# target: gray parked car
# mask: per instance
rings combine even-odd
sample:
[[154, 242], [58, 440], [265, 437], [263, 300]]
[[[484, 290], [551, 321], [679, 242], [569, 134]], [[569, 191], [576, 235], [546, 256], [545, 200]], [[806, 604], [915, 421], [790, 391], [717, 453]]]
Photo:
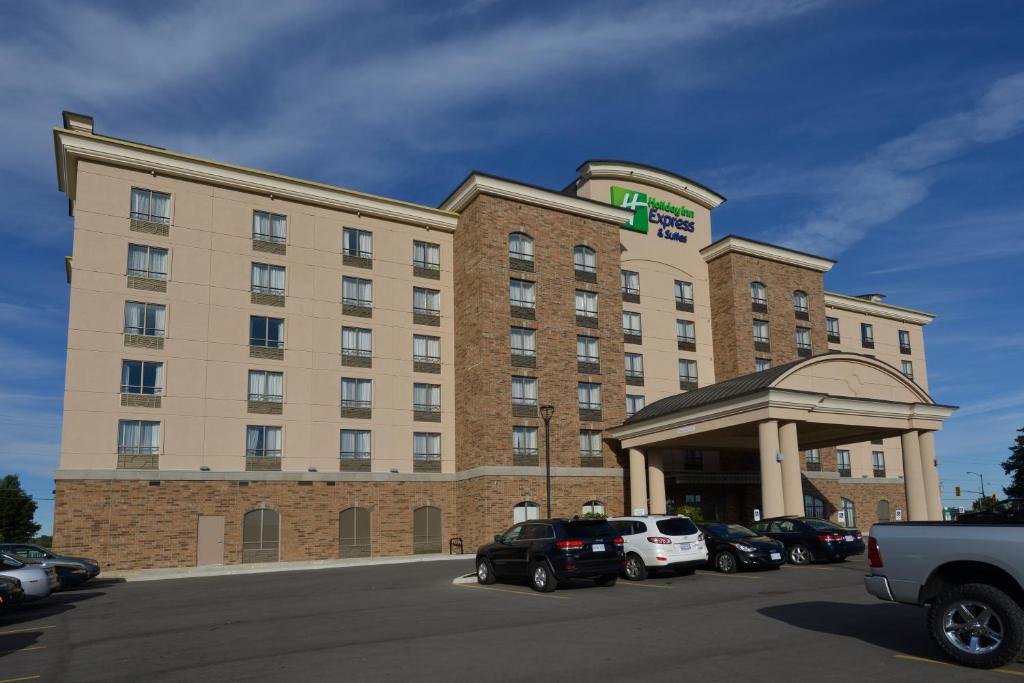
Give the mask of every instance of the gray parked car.
[[26, 558], [39, 561], [52, 566], [56, 569], [62, 587], [67, 588], [78, 586], [95, 577], [100, 573], [99, 561], [93, 559], [63, 555], [38, 545], [27, 543], [0, 543], [0, 552], [16, 555], [20, 558]]
[[22, 585], [25, 601], [36, 600], [48, 597], [60, 585], [55, 568], [40, 562], [26, 558], [22, 558], [6, 553], [0, 553], [0, 576], [6, 576], [19, 579]]

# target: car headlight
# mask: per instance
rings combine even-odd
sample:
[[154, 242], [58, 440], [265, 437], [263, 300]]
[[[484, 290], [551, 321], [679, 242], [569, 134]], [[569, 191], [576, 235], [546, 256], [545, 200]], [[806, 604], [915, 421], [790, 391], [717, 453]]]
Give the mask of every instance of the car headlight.
[[743, 552], [750, 553], [755, 552], [757, 548], [740, 543], [734, 543], [734, 547]]

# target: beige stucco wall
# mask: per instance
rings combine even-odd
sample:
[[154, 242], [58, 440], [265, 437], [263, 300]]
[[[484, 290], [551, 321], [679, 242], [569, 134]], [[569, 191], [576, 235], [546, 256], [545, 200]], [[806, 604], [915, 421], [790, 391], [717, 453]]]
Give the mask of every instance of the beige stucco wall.
[[[244, 469], [246, 424], [282, 425], [284, 470], [338, 471], [340, 428], [372, 430], [373, 471], [412, 471], [412, 432], [441, 432], [443, 471], [454, 471], [453, 392], [452, 234], [413, 226], [82, 161], [78, 173], [61, 467], [65, 469], [113, 468], [116, 462], [117, 422], [122, 418], [162, 421], [160, 469], [197, 470], [203, 464], [215, 471]], [[119, 391], [121, 359], [164, 361], [165, 387], [162, 408], [121, 408]], [[167, 306], [167, 334], [163, 351], [123, 347], [124, 301], [160, 302]], [[129, 242], [169, 248], [167, 294], [128, 289], [125, 275]], [[130, 231], [128, 215], [132, 185], [172, 194], [172, 223], [168, 238]], [[249, 369], [282, 370], [285, 377], [283, 416], [247, 414], [247, 374]], [[249, 314], [285, 318], [285, 360], [268, 361], [249, 358]], [[286, 266], [286, 308], [250, 304], [250, 271], [253, 261]], [[252, 251], [252, 210], [270, 211], [288, 216], [287, 256]], [[373, 378], [373, 419], [340, 419], [340, 381], [342, 376]], [[345, 324], [373, 329], [373, 369], [341, 367], [341, 328]], [[373, 318], [348, 318], [341, 315], [341, 283], [343, 274], [373, 279]], [[374, 234], [373, 270], [341, 266], [342, 227], [366, 228]], [[441, 384], [442, 423], [413, 423], [413, 382]], [[412, 292], [414, 285], [441, 290], [442, 319], [440, 328], [412, 324]], [[441, 336], [442, 374], [412, 373], [413, 334]], [[413, 240], [441, 244], [441, 280], [412, 277]]]

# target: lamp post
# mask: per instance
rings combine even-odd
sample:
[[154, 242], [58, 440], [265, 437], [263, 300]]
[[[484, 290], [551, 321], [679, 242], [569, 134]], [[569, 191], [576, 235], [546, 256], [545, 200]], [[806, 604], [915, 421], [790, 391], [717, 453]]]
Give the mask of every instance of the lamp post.
[[976, 476], [979, 476], [980, 480], [981, 490], [980, 492], [983, 499], [985, 498], [984, 478], [982, 474], [974, 472], [965, 472], [968, 474], [972, 474]]
[[551, 519], [551, 477], [550, 454], [550, 421], [554, 412], [554, 406], [550, 405], [541, 405], [539, 409], [544, 422], [545, 430], [545, 449], [546, 493], [546, 518]]

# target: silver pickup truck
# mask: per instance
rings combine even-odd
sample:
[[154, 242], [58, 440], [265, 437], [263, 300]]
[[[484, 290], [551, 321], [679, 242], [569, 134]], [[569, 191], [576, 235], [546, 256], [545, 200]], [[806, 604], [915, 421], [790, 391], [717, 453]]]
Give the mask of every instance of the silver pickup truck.
[[952, 658], [960, 663], [977, 668], [995, 668], [1015, 660], [1024, 653], [1024, 524], [966, 524], [935, 522], [878, 523], [871, 528], [868, 549], [870, 573], [864, 577], [866, 591], [880, 599], [928, 607], [927, 625], [933, 639]]

